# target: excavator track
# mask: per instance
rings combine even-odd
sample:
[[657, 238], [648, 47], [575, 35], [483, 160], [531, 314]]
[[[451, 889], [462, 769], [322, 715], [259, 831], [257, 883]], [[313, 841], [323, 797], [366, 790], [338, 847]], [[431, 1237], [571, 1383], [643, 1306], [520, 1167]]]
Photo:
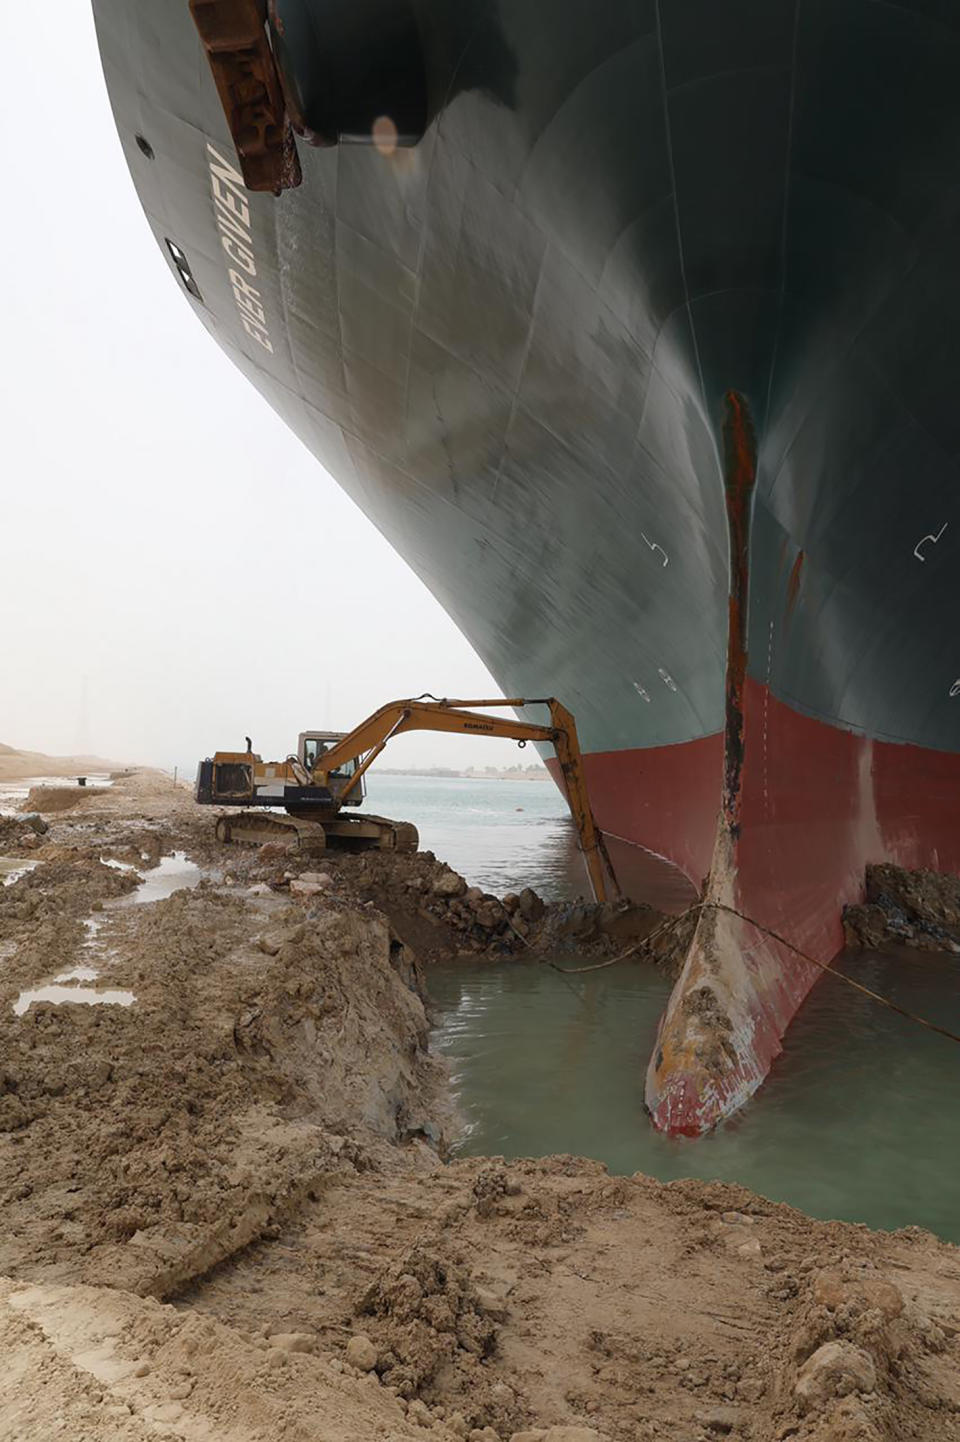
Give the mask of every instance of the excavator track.
[[366, 816], [366, 820], [380, 825], [385, 831], [389, 830], [393, 836], [392, 843], [388, 844], [381, 842], [380, 849], [390, 849], [407, 854], [417, 852], [419, 845], [419, 831], [412, 823], [395, 821], [391, 819], [378, 816]]
[[241, 811], [219, 817], [216, 826], [216, 839], [227, 844], [257, 846], [270, 843], [295, 846], [299, 849], [319, 853], [326, 849], [326, 836], [323, 826], [318, 823], [262, 811]]
[[416, 827], [409, 823], [363, 813], [353, 816], [340, 814], [320, 821], [305, 815], [284, 815], [267, 811], [240, 811], [220, 816], [216, 824], [216, 838], [223, 843], [255, 846], [274, 842], [318, 854], [327, 849], [376, 849], [412, 853], [418, 849], [419, 835]]

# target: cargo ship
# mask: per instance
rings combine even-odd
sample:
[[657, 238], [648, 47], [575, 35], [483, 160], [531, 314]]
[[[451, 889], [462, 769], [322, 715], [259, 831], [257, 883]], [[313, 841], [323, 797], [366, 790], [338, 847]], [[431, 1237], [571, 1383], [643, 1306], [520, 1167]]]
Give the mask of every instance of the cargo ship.
[[805, 995], [842, 944], [841, 907], [861, 895], [866, 862], [960, 869], [960, 475], [960, 7], [938, 0], [270, 0], [93, 0], [105, 78], [133, 182], [173, 279], [212, 337], [429, 586], [509, 695], [558, 695], [577, 717], [595, 814], [608, 835], [669, 859], [701, 889], [705, 906], [648, 1066], [645, 1100], [655, 1125], [666, 1132], [699, 1135], [736, 1111], [764, 1080]]

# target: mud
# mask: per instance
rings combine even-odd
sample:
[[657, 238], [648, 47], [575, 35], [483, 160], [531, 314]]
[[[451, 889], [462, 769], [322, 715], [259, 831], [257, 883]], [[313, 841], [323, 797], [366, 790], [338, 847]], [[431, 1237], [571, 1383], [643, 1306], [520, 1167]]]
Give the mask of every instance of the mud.
[[[600, 1164], [577, 1158], [445, 1160], [455, 1127], [446, 1072], [429, 1048], [429, 963], [462, 952], [502, 965], [537, 965], [536, 945], [623, 949], [656, 927], [644, 911], [549, 910], [534, 897], [477, 897], [434, 857], [308, 856], [219, 848], [209, 818], [163, 778], [140, 772], [34, 828], [20, 819], [2, 835], [5, 855], [21, 846], [39, 865], [0, 894], [0, 1438], [117, 1441], [162, 1437], [228, 1442], [435, 1438], [437, 1442], [713, 1442], [898, 1442], [902, 1439], [960, 1439], [960, 1253], [919, 1230], [886, 1235], [814, 1220], [734, 1186], [609, 1176]], [[79, 966], [97, 971], [95, 986], [132, 991], [132, 1006], [35, 1003], [19, 1018], [12, 1009], [19, 992]], [[200, 883], [155, 903], [136, 904], [137, 881], [176, 848], [202, 866]]]
[[32, 812], [47, 813], [67, 811], [86, 804], [106, 794], [106, 788], [88, 787], [59, 787], [47, 785], [30, 787], [25, 805], [26, 809]]
[[960, 954], [960, 878], [925, 870], [909, 871], [890, 864], [876, 864], [866, 867], [865, 898], [862, 904], [845, 908], [843, 919], [846, 945], [877, 950], [889, 944], [903, 944], [915, 949]]

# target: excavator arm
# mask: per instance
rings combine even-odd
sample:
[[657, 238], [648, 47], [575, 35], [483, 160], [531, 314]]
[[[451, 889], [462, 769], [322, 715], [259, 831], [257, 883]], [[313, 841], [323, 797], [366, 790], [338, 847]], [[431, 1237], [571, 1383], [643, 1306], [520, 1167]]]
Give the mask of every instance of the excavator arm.
[[[596, 901], [607, 900], [606, 871], [617, 895], [620, 891], [601, 833], [597, 829], [589, 802], [574, 716], [554, 698], [477, 700], [418, 698], [392, 702], [380, 708], [319, 758], [310, 778], [314, 784], [327, 785], [329, 776], [345, 763], [356, 761], [358, 766], [348, 786], [340, 794], [341, 803], [392, 738], [409, 731], [424, 730], [499, 737], [519, 741], [548, 742], [555, 748], [565, 792]], [[551, 725], [541, 725], [483, 713], [486, 709], [503, 707], [520, 708], [531, 705], [545, 705], [550, 711]]]

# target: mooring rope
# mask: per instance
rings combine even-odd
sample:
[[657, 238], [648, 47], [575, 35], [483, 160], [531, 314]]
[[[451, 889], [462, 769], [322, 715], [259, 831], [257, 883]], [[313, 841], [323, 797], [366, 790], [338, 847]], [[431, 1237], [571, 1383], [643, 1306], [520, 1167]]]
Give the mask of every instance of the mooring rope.
[[618, 956], [590, 966], [577, 968], [564, 968], [551, 961], [543, 963], [566, 975], [584, 974], [616, 965], [643, 950], [660, 934], [688, 916], [711, 909], [732, 915], [761, 932], [820, 970], [837, 978], [867, 997], [908, 1020], [959, 1044], [960, 1035], [913, 1012], [828, 964], [814, 958], [781, 935], [731, 906], [716, 902], [698, 902], [681, 913], [669, 918], [642, 940]]
[[626, 951], [614, 957], [593, 965], [575, 968], [564, 968], [549, 960], [544, 963], [553, 969], [566, 975], [583, 974], [611, 967], [627, 959], [649, 945], [656, 937], [687, 917], [703, 909], [703, 903], [696, 903], [684, 911], [668, 918], [645, 937]]

